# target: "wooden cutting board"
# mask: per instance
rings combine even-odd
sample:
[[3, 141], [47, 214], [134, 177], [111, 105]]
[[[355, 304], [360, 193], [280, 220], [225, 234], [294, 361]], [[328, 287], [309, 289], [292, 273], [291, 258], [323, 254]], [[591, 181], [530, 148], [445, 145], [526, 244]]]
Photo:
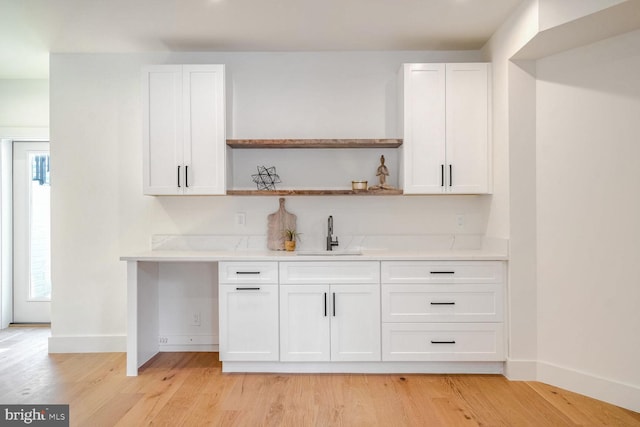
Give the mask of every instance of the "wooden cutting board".
[[280, 197], [279, 202], [279, 210], [267, 216], [268, 224], [267, 245], [269, 250], [284, 250], [284, 231], [288, 229], [292, 230], [296, 230], [296, 223], [297, 219], [296, 215], [292, 214], [285, 209], [285, 199]]

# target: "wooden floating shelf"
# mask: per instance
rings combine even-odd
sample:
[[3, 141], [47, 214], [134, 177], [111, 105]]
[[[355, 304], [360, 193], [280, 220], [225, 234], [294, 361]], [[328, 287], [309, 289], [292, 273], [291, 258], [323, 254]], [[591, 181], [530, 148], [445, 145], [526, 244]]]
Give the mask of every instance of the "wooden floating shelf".
[[404, 191], [400, 190], [336, 190], [227, 190], [227, 195], [254, 196], [283, 196], [306, 195], [350, 195], [365, 196], [388, 195], [402, 195]]
[[244, 148], [248, 149], [265, 148], [396, 148], [403, 144], [403, 139], [227, 139], [226, 144], [232, 148]]

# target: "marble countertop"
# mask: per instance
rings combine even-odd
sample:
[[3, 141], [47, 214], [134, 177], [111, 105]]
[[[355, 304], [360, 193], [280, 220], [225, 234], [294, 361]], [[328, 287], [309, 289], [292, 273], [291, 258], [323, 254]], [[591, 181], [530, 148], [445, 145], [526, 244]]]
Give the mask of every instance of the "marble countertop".
[[424, 251], [412, 250], [406, 251], [392, 250], [362, 250], [360, 254], [338, 251], [334, 254], [323, 254], [316, 251], [312, 252], [260, 251], [200, 251], [166, 250], [150, 251], [127, 255], [119, 258], [124, 261], [175, 262], [202, 262], [225, 261], [355, 261], [372, 261], [407, 260], [426, 261], [433, 260], [437, 261], [478, 260], [496, 260], [501, 261], [508, 260], [507, 254], [499, 251], [492, 251], [477, 249], [470, 250], [432, 250]]

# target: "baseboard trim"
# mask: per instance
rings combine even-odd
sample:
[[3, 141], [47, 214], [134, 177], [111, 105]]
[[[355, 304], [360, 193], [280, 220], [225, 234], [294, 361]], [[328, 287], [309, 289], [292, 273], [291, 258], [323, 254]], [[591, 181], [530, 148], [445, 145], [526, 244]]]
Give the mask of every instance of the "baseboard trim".
[[537, 377], [538, 381], [558, 387], [590, 397], [625, 408], [636, 412], [640, 412], [640, 387], [596, 376], [583, 372], [552, 364], [544, 362], [538, 362], [537, 367]]
[[382, 374], [411, 374], [415, 373], [440, 374], [503, 374], [504, 362], [245, 362], [223, 361], [222, 371], [226, 373], [238, 372], [261, 373], [359, 373]]
[[537, 381], [537, 361], [533, 360], [518, 360], [508, 359], [505, 364], [505, 377], [512, 381]]
[[112, 352], [126, 352], [126, 335], [114, 335], [112, 336], [53, 336], [48, 338], [48, 353], [89, 353]]

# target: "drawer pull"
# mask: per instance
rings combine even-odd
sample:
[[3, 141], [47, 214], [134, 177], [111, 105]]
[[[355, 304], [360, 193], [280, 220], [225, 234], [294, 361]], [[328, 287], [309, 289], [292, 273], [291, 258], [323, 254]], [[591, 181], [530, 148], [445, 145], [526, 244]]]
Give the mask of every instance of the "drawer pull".
[[236, 290], [239, 291], [259, 290], [260, 290], [260, 287], [236, 287]]
[[237, 270], [236, 275], [258, 275], [262, 273], [259, 271], [238, 271]]
[[449, 341], [441, 341], [431, 340], [431, 343], [434, 344], [455, 344], [456, 342], [455, 340]]
[[455, 302], [430, 302], [431, 305], [455, 305]]
[[455, 271], [430, 271], [430, 274], [436, 275], [437, 274], [455, 274]]

